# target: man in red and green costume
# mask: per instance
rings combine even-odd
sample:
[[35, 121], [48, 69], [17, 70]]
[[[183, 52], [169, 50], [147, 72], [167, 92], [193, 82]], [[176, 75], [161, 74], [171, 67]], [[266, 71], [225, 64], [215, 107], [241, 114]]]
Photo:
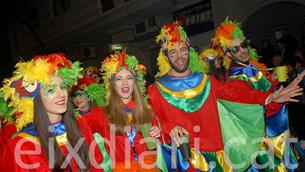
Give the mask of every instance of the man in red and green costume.
[[[277, 80], [273, 81], [271, 77], [269, 80], [265, 77], [263, 72], [267, 73], [265, 65], [258, 63], [258, 57], [255, 50], [248, 45], [248, 41], [245, 37], [239, 23], [227, 19], [215, 30], [215, 35], [212, 40], [212, 47], [221, 47], [225, 60], [225, 64], [224, 64], [228, 71], [228, 78], [230, 85], [233, 85], [237, 88], [244, 90], [258, 90], [268, 92], [273, 92], [278, 83]], [[261, 150], [256, 159], [256, 163], [248, 171], [260, 171], [258, 170], [273, 171], [277, 170], [282, 171], [288, 170], [293, 171], [297, 166], [297, 162], [294, 154], [290, 151], [288, 123], [288, 112], [285, 105], [274, 103], [268, 103], [264, 109], [264, 115], [260, 114], [257, 115], [258, 118], [262, 118], [266, 117], [266, 128], [265, 132], [266, 138], [261, 147]], [[295, 80], [293, 84], [297, 84], [298, 80]], [[240, 81], [245, 81], [244, 84], [240, 84]], [[279, 92], [283, 89], [284, 88], [280, 88]]]
[[[260, 148], [261, 140], [253, 143], [253, 138], [262, 138], [264, 134], [263, 129], [263, 120], [256, 117], [254, 113], [263, 113], [263, 106], [269, 102], [287, 102], [296, 92], [298, 95], [301, 90], [296, 87], [285, 88], [283, 94], [262, 92], [258, 90], [241, 91], [227, 84], [220, 83], [213, 77], [207, 75], [202, 72], [202, 66], [198, 55], [190, 45], [188, 37], [182, 27], [175, 23], [163, 27], [160, 34], [156, 39], [162, 43], [158, 59], [159, 71], [156, 77], [155, 83], [148, 89], [149, 101], [155, 113], [160, 121], [161, 127], [165, 136], [165, 144], [175, 143], [179, 148], [179, 144], [184, 135], [189, 135], [192, 155], [189, 161], [183, 161], [178, 150], [177, 160], [173, 160], [176, 165], [169, 167], [169, 171], [194, 171], [198, 170], [205, 171], [213, 170], [220, 171], [232, 171], [233, 169], [244, 170], [251, 164], [253, 155]], [[164, 156], [167, 162], [174, 158]], [[234, 104], [228, 101], [236, 102]]]

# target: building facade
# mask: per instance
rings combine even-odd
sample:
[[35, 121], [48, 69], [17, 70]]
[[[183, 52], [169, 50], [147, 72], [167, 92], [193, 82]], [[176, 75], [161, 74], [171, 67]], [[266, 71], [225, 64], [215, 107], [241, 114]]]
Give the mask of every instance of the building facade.
[[[63, 52], [70, 56], [73, 60], [79, 60], [86, 64], [99, 66], [101, 61], [108, 53], [109, 45], [115, 43], [123, 43], [127, 48], [129, 53], [137, 56], [143, 64], [147, 66], [149, 74], [152, 76], [156, 73], [156, 58], [159, 50], [158, 46], [155, 42], [155, 38], [158, 32], [163, 25], [177, 19], [182, 21], [190, 34], [191, 45], [199, 51], [208, 46], [210, 39], [214, 33], [214, 29], [227, 17], [240, 21], [246, 30], [246, 34], [258, 45], [264, 36], [272, 40], [276, 31], [280, 30], [284, 24], [298, 37], [302, 31], [296, 27], [305, 21], [305, 0], [242, 0], [134, 0], [16, 0], [12, 5], [17, 7], [18, 13], [13, 15], [12, 20], [9, 24], [9, 37], [13, 62], [17, 62], [22, 56], [24, 60], [31, 57], [35, 54], [57, 52]], [[293, 21], [287, 16], [293, 16]], [[283, 23], [288, 20], [290, 23]]]

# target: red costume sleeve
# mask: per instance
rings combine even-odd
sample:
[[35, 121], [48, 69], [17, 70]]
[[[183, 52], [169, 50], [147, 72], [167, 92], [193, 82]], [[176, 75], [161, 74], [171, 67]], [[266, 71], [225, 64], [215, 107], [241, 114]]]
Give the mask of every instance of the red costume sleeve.
[[5, 123], [0, 129], [0, 140], [3, 140], [4, 141], [12, 137], [13, 134], [16, 133], [16, 128], [14, 124], [9, 124], [5, 125]]
[[[269, 117], [274, 115], [278, 112], [279, 112], [281, 108], [283, 105], [278, 103], [272, 102], [270, 103], [265, 106], [266, 110], [266, 116]], [[272, 77], [272, 75], [268, 78], [269, 82], [271, 82], [271, 88], [269, 89], [269, 93], [270, 93], [274, 92], [275, 88], [277, 87], [279, 83], [278, 80], [274, 80], [273, 82]]]
[[107, 120], [105, 119], [104, 114], [105, 116], [103, 109], [99, 107], [95, 107], [88, 113], [81, 116], [81, 118], [85, 118], [88, 125], [92, 132], [93, 133], [97, 132], [102, 133], [103, 128], [107, 126], [108, 126]]
[[233, 80], [229, 82], [224, 83], [220, 82], [217, 80], [212, 76], [210, 76], [211, 80], [211, 88], [212, 86], [215, 92], [216, 96], [216, 97], [224, 100], [236, 102], [241, 103], [255, 104], [259, 104], [265, 107], [265, 103], [266, 99], [270, 94], [270, 93], [257, 90], [249, 89], [249, 85], [246, 84], [249, 84], [245, 81], [239, 80]]
[[[228, 83], [237, 90], [240, 90], [250, 92], [253, 90], [252, 86], [248, 82], [240, 80], [232, 80], [228, 81]], [[282, 105], [278, 103], [272, 102], [271, 102], [266, 105], [265, 104], [266, 113], [266, 117], [268, 117], [272, 116], [278, 112], [281, 109]], [[271, 88], [269, 91], [269, 93], [272, 93], [272, 90], [275, 88]]]
[[4, 148], [3, 148], [6, 142], [12, 137], [15, 132], [16, 134], [16, 129], [15, 125], [11, 124], [2, 124], [2, 127], [0, 129], [0, 153], [2, 153]]
[[[16, 171], [20, 172], [27, 171], [51, 171], [49, 165], [49, 161], [43, 149], [39, 142], [37, 143], [32, 140], [17, 135], [16, 137], [8, 140], [5, 144], [1, 151], [0, 158], [0, 171]], [[97, 146], [93, 147], [94, 145], [89, 149], [91, 144], [95, 143], [94, 142], [91, 132], [83, 118], [77, 121], [81, 134], [85, 141], [92, 156], [90, 160], [90, 171], [101, 171], [100, 166], [101, 162], [103, 161], [103, 157], [99, 150]], [[74, 159], [72, 159], [72, 171], [79, 171], [78, 167]], [[68, 148], [63, 144], [60, 148], [62, 152], [66, 155], [68, 154]], [[93, 166], [93, 157], [97, 165]], [[63, 171], [69, 171], [67, 168]]]
[[[49, 168], [48, 164], [48, 160], [45, 155], [43, 151], [41, 146], [37, 144], [27, 140], [19, 136], [17, 136], [17, 137], [8, 141], [3, 150], [1, 153], [0, 167], [0, 171], [12, 171], [16, 172], [39, 171], [51, 171]], [[18, 150], [14, 150], [18, 148]]]
[[[91, 159], [93, 157], [95, 162], [91, 161], [90, 162], [90, 171], [96, 171], [101, 170], [99, 166], [99, 164], [101, 164], [103, 160], [103, 156], [99, 149], [99, 148], [95, 141], [93, 137], [93, 135], [88, 125], [86, 120], [81, 118], [77, 120], [78, 125], [80, 129], [82, 137], [84, 137], [86, 142], [88, 146], [89, 151], [89, 155], [92, 155]], [[93, 164], [93, 163], [98, 163], [94, 165]], [[94, 148], [90, 149], [92, 145], [92, 147]], [[96, 165], [96, 169], [95, 167]]]
[[165, 115], [162, 114], [163, 112], [159, 110], [163, 108], [159, 107], [161, 106], [161, 104], [157, 102], [161, 102], [156, 98], [158, 97], [153, 96], [153, 91], [152, 87], [155, 85], [151, 85], [148, 89], [147, 91], [149, 96], [148, 102], [152, 108], [154, 112], [154, 114], [156, 114], [158, 115], [158, 119], [161, 125], [161, 130], [165, 140], [168, 144], [171, 140], [170, 133], [170, 131], [178, 124], [172, 123], [168, 121], [163, 118]]

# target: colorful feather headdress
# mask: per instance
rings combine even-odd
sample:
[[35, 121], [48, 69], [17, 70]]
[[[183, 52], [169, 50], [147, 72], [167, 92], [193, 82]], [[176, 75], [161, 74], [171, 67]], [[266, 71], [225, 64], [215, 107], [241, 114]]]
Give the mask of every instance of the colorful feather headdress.
[[226, 20], [223, 22], [221, 24], [217, 29], [216, 27], [215, 35], [212, 39], [212, 41], [213, 47], [217, 45], [218, 45], [223, 48], [230, 48], [231, 42], [232, 40], [236, 39], [245, 40], [244, 34], [242, 30], [241, 31], [240, 23], [239, 23], [229, 20], [227, 17]]
[[[161, 46], [157, 60], [158, 61], [159, 71], [156, 76], [158, 77], [168, 73], [171, 68], [170, 64], [169, 64], [165, 55], [164, 52], [171, 48], [175, 43], [176, 42], [182, 43], [185, 42], [189, 47], [190, 45], [189, 40], [186, 33], [183, 28], [179, 24], [175, 22], [175, 23], [168, 24], [162, 27], [160, 33], [156, 38], [156, 43], [161, 42]], [[195, 50], [191, 47], [190, 46], [189, 55], [190, 61], [189, 68], [194, 72], [198, 72], [202, 71], [202, 65], [200, 61], [199, 57]]]
[[146, 68], [145, 66], [140, 64], [135, 56], [133, 56], [126, 54], [126, 48], [123, 52], [117, 51], [113, 54], [105, 58], [102, 62], [101, 70], [102, 72], [106, 94], [106, 99], [107, 101], [110, 95], [109, 89], [110, 85], [110, 79], [112, 79], [116, 73], [123, 69], [127, 69], [127, 70], [135, 72], [137, 76], [137, 83], [141, 92], [145, 99], [147, 98], [145, 87], [145, 81], [144, 76], [146, 73]]
[[77, 79], [81, 77], [80, 73], [82, 69], [79, 66], [79, 62], [72, 63], [66, 58], [64, 54], [52, 54], [48, 55], [35, 56], [32, 60], [26, 62], [20, 62], [16, 64], [16, 70], [13, 72], [14, 76], [8, 79], [4, 79], [3, 86], [0, 91], [3, 92], [3, 99], [8, 102], [8, 106], [12, 108], [12, 112], [10, 116], [14, 115], [17, 131], [19, 131], [24, 127], [33, 122], [34, 114], [34, 98], [39, 95], [40, 89], [43, 85], [47, 85], [50, 84], [50, 76], [53, 75], [61, 76], [64, 82], [69, 86], [76, 85]]
[[99, 72], [98, 68], [94, 66], [89, 66], [84, 70], [83, 77], [79, 79], [78, 79], [77, 83], [76, 88], [83, 91], [88, 95], [89, 101], [96, 101], [96, 102], [98, 106], [102, 106], [105, 105], [105, 90], [104, 85], [99, 83], [100, 79], [98, 74]]
[[215, 47], [209, 47], [211, 48], [207, 48], [202, 51], [200, 55], [203, 65], [203, 69], [205, 73], [208, 73], [210, 69], [210, 63], [215, 61], [217, 57], [218, 58], [223, 58], [223, 54], [222, 50], [218, 47], [219, 48]]
[[[221, 25], [216, 29], [215, 34], [215, 36], [211, 39], [212, 45], [212, 47], [220, 47], [224, 50], [228, 48], [230, 48], [232, 40], [238, 39], [242, 41], [247, 41], [242, 30], [241, 29], [241, 24], [235, 21], [232, 21], [227, 18], [226, 19], [223, 23], [222, 21]], [[257, 51], [249, 46], [248, 48], [250, 59], [253, 60], [257, 61], [259, 58], [259, 57], [256, 52]], [[224, 56], [224, 64], [227, 69], [228, 69], [231, 64], [232, 61], [233, 60], [226, 56]]]

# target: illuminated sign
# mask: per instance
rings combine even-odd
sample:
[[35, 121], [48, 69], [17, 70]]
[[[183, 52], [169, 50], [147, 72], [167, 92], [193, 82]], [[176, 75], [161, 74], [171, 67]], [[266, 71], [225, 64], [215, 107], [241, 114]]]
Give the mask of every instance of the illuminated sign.
[[214, 23], [214, 18], [212, 10], [211, 1], [209, 0], [204, 0], [199, 2], [175, 11], [173, 12], [174, 20], [176, 20], [180, 22], [187, 32], [188, 36], [196, 35], [197, 34], [211, 30], [215, 28]]

